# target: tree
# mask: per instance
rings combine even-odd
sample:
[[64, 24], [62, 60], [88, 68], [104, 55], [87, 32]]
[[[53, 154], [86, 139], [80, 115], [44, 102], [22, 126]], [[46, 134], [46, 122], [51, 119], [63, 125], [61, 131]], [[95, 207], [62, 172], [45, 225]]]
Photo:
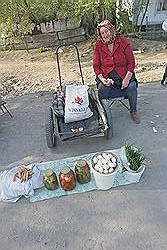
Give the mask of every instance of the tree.
[[[105, 19], [109, 19], [114, 25], [121, 24], [123, 28], [121, 29], [124, 31], [129, 30], [129, 17], [131, 14], [131, 9], [129, 3], [130, 0], [124, 1], [124, 5], [121, 0], [119, 6], [116, 5], [116, 0], [77, 0], [79, 1], [71, 0], [7, 0], [0, 0], [0, 12], [1, 32], [6, 33], [6, 37], [11, 41], [18, 37], [22, 37], [30, 31], [30, 27], [32, 24], [36, 26], [44, 22], [56, 20], [63, 18], [64, 19], [77, 21], [81, 20], [81, 22], [88, 34], [88, 36], [94, 34], [97, 23]], [[143, 3], [144, 0], [137, 0]]]
[[140, 25], [139, 29], [139, 33], [140, 33], [142, 28], [143, 22], [147, 12], [150, 1], [151, 0], [147, 0], [143, 14]]
[[3, 32], [3, 36], [4, 36], [7, 43], [14, 49], [14, 44], [16, 39], [19, 38], [23, 37], [26, 44], [27, 52], [28, 50], [27, 43], [26, 43], [25, 36], [29, 29], [29, 20], [26, 14], [26, 12], [24, 8], [23, 1], [19, 0], [10, 0], [8, 1], [0, 1], [0, 18], [2, 30], [1, 31], [1, 35]]
[[141, 32], [143, 24], [143, 22], [147, 12], [149, 4], [150, 4], [150, 0], [138, 0], [134, 1], [134, 2], [132, 11], [135, 17], [135, 26], [139, 25], [138, 24], [139, 18], [141, 16], [140, 26], [139, 28], [139, 32]]

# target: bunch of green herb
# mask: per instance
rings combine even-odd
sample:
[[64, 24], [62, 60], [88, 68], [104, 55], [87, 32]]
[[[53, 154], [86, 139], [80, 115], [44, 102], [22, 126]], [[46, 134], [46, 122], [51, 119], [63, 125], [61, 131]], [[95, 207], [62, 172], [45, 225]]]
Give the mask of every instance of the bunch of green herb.
[[126, 156], [129, 163], [129, 166], [131, 170], [136, 171], [140, 168], [143, 163], [145, 159], [145, 155], [143, 154], [142, 150], [138, 149], [135, 148], [131, 145], [126, 144], [125, 147]]

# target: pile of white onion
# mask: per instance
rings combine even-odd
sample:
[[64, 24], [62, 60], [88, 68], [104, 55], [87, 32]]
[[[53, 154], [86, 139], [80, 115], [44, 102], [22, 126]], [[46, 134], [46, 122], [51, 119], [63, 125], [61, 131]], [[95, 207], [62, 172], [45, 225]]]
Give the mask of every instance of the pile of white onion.
[[109, 153], [100, 153], [102, 154], [98, 154], [94, 155], [92, 159], [93, 163], [93, 167], [97, 172], [107, 174], [114, 172], [114, 171], [117, 166], [117, 160], [115, 156], [113, 154]]

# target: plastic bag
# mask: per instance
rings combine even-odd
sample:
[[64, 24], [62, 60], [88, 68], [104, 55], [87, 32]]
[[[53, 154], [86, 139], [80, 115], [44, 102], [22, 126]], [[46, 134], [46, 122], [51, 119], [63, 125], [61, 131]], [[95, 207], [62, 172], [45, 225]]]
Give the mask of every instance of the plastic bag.
[[167, 18], [163, 21], [162, 25], [162, 29], [165, 31], [167, 31]]
[[65, 109], [65, 123], [67, 123], [81, 120], [86, 119], [92, 116], [93, 114], [89, 107], [89, 101], [88, 94], [87, 89], [88, 91], [88, 86], [84, 85], [68, 85], [66, 88]]
[[52, 106], [55, 112], [58, 116], [63, 117], [64, 115], [65, 98], [65, 94], [64, 91], [58, 91], [54, 93], [53, 96]]
[[13, 168], [8, 170], [3, 170], [5, 171], [0, 172], [0, 200], [7, 202], [16, 202], [21, 196], [25, 196], [27, 198], [33, 195], [35, 189], [40, 188], [44, 186], [43, 183], [42, 179], [41, 172], [37, 167], [35, 164], [32, 164], [27, 166], [30, 169], [32, 169], [33, 173], [32, 177], [26, 181], [20, 182], [22, 181], [18, 178], [15, 179], [15, 182], [13, 179], [18, 167]]

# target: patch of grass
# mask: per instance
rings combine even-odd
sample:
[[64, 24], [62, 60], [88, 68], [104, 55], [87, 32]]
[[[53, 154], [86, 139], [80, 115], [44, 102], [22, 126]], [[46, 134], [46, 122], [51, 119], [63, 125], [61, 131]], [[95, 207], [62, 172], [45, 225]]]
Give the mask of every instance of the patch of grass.
[[8, 50], [0, 50], [0, 56], [3, 56], [1, 57], [8, 55], [10, 51]]
[[43, 47], [39, 47], [38, 50], [39, 54], [40, 53], [48, 51], [48, 48], [46, 48], [42, 46]]

